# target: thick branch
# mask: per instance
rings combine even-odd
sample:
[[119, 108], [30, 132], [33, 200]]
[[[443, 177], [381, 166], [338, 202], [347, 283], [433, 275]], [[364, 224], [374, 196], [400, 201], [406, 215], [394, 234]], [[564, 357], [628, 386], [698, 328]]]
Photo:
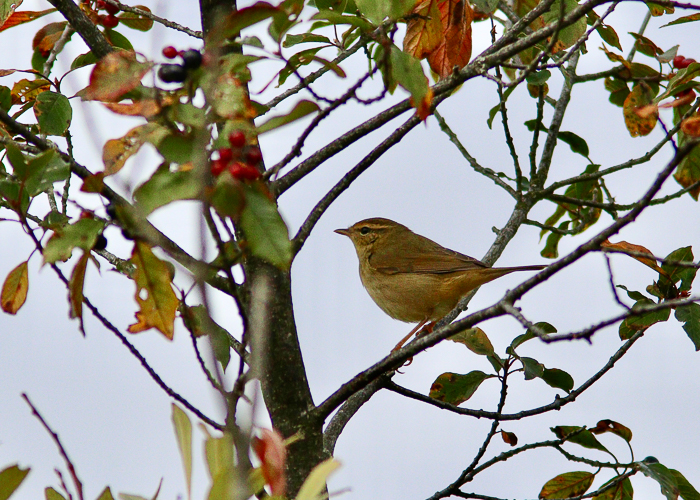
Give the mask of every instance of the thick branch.
[[72, 0], [48, 0], [54, 7], [60, 11], [73, 28], [83, 39], [95, 56], [100, 59], [114, 50], [100, 30], [95, 25]]

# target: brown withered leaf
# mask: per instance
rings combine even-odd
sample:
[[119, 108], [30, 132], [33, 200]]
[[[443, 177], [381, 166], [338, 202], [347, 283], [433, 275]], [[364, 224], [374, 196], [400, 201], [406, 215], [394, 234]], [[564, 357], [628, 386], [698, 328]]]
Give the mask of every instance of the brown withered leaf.
[[696, 115], [684, 120], [681, 124], [681, 130], [689, 136], [696, 137], [700, 136], [700, 115]]
[[84, 99], [88, 100], [111, 101], [117, 101], [121, 96], [134, 89], [139, 85], [142, 77], [149, 71], [153, 64], [149, 62], [139, 62], [134, 52], [119, 50], [109, 54], [98, 61], [90, 76], [90, 82], [84, 93]]
[[152, 142], [157, 143], [159, 139], [167, 135], [167, 130], [162, 126], [155, 123], [148, 123], [131, 129], [125, 136], [118, 139], [112, 139], [107, 141], [103, 148], [103, 161], [105, 165], [104, 175], [107, 176], [117, 173], [124, 165], [129, 158], [138, 152], [142, 145], [146, 142]]
[[598, 422], [596, 427], [590, 429], [590, 432], [594, 434], [600, 434], [610, 432], [619, 436], [629, 442], [632, 438], [632, 431], [627, 427], [617, 422], [607, 419]]
[[6, 20], [10, 17], [21, 4], [23, 0], [18, 0], [11, 2], [0, 2], [0, 25], [4, 24]]
[[692, 104], [695, 100], [696, 97], [695, 92], [690, 92], [686, 94], [681, 96], [676, 96], [676, 98], [669, 102], [659, 105], [659, 108], [673, 108], [681, 106], [686, 105]]
[[96, 193], [101, 193], [104, 186], [104, 180], [105, 172], [98, 172], [83, 179], [83, 183], [80, 189], [81, 192]]
[[516, 446], [518, 442], [518, 438], [515, 434], [511, 432], [501, 431], [501, 436], [504, 442], [510, 445], [511, 446]]
[[443, 79], [451, 75], [455, 67], [460, 69], [467, 65], [471, 57], [472, 43], [472, 32], [471, 25], [473, 18], [473, 12], [469, 3], [465, 0], [445, 0], [438, 3], [440, 13], [443, 36], [441, 42], [427, 58], [431, 69]]
[[55, 12], [58, 9], [53, 8], [42, 11], [27, 11], [13, 12], [7, 19], [0, 27], [0, 31], [3, 31], [12, 27], [29, 22], [48, 14]]
[[81, 333], [85, 336], [83, 317], [83, 301], [84, 297], [83, 293], [86, 270], [89, 257], [89, 252], [85, 251], [73, 269], [69, 283], [69, 302], [70, 306], [69, 317], [72, 319], [78, 318], [79, 322], [79, 326]]
[[403, 44], [403, 51], [411, 55], [420, 60], [425, 58], [439, 45], [443, 38], [442, 29], [442, 23], [438, 6], [438, 0], [423, 0], [418, 2], [411, 13], [415, 16], [410, 19], [407, 24], [407, 29]]
[[50, 82], [42, 77], [35, 80], [22, 79], [14, 84], [11, 92], [12, 102], [13, 105], [21, 104], [25, 104], [31, 101], [35, 100], [36, 96], [45, 91], [50, 90], [51, 86]]
[[138, 321], [127, 328], [130, 333], [138, 333], [155, 327], [169, 340], [173, 340], [174, 330], [174, 321], [179, 302], [173, 290], [171, 273], [167, 263], [157, 258], [153, 253], [149, 245], [141, 241], [136, 241], [130, 262], [136, 267], [133, 277], [137, 288], [135, 297], [140, 309], [135, 315]]
[[623, 107], [623, 112], [626, 125], [631, 137], [646, 136], [655, 128], [658, 117], [658, 112], [645, 117], [642, 117], [637, 114], [636, 110], [652, 103], [653, 97], [653, 93], [648, 85], [644, 82], [639, 82], [632, 90], [625, 100]]
[[[626, 254], [644, 264], [659, 273], [666, 274], [657, 264], [652, 252], [643, 246], [629, 243], [625, 241], [621, 241], [616, 243], [611, 243], [608, 239], [601, 244], [601, 247]], [[648, 254], [648, 257], [637, 255], [638, 253]]]
[[61, 37], [67, 25], [67, 22], [59, 22], [51, 23], [38, 30], [33, 39], [32, 43], [32, 47], [34, 50], [38, 50], [43, 54], [48, 54], [53, 48], [55, 44]]
[[144, 99], [130, 103], [119, 103], [103, 102], [104, 106], [117, 114], [129, 116], [141, 116], [145, 118], [150, 118], [161, 112], [161, 104], [157, 101], [153, 99]]
[[26, 301], [28, 289], [28, 262], [24, 261], [12, 270], [5, 279], [0, 297], [1, 306], [3, 311], [14, 316]]

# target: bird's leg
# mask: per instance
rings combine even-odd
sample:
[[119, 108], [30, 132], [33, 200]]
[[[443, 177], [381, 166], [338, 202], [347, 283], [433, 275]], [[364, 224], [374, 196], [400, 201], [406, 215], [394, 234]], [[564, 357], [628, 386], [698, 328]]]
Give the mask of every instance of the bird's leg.
[[[427, 323], [428, 319], [421, 322], [408, 333], [392, 350], [392, 353], [402, 348], [405, 343], [418, 331]], [[432, 327], [431, 330], [432, 332]]]

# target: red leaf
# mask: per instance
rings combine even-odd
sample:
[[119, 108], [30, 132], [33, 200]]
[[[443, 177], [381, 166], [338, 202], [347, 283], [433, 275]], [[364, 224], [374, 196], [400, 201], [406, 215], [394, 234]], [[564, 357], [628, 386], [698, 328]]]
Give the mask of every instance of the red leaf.
[[441, 78], [445, 78], [452, 74], [454, 67], [460, 69], [467, 65], [471, 57], [472, 43], [472, 35], [471, 24], [473, 17], [473, 12], [469, 3], [464, 0], [438, 0], [438, 7], [440, 12], [443, 35], [443, 39], [437, 47], [428, 57], [428, 61], [432, 70], [438, 74]]
[[253, 449], [262, 463], [261, 468], [265, 481], [270, 487], [273, 496], [284, 496], [286, 491], [286, 485], [285, 466], [287, 453], [283, 437], [278, 431], [274, 430], [263, 429], [262, 434], [260, 438], [254, 438], [252, 444]]
[[152, 68], [152, 63], [137, 61], [135, 53], [126, 51], [116, 51], [109, 54], [97, 62], [90, 76], [90, 84], [85, 90], [85, 100], [115, 101], [128, 92], [136, 88], [140, 84], [141, 78]]

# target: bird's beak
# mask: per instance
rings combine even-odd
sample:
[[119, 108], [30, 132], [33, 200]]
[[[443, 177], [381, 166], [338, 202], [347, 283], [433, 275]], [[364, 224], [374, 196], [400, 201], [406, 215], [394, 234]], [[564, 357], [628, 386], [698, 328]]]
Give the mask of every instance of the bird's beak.
[[338, 229], [334, 230], [335, 233], [340, 234], [345, 236], [350, 237], [350, 233], [349, 229]]

